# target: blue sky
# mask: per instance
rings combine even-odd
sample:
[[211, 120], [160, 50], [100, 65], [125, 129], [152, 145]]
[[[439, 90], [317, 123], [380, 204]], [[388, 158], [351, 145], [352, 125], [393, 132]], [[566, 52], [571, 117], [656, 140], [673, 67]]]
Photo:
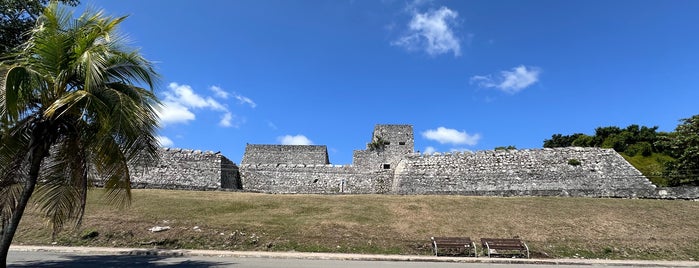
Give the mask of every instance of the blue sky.
[[109, 15], [130, 15], [120, 29], [162, 73], [162, 82], [156, 90], [163, 103], [160, 133], [164, 145], [170, 147], [218, 151], [239, 164], [246, 144], [327, 144], [332, 164], [350, 164], [353, 150], [365, 148], [375, 124], [413, 124], [417, 151], [476, 151], [511, 145], [521, 149], [538, 148], [553, 134], [592, 133], [597, 126], [625, 126], [633, 124], [659, 127], [661, 131], [673, 131], [679, 120], [699, 113], [699, 1], [488, 1], [308, 0], [200, 1], [84, 0], [78, 10], [88, 6], [105, 10]]

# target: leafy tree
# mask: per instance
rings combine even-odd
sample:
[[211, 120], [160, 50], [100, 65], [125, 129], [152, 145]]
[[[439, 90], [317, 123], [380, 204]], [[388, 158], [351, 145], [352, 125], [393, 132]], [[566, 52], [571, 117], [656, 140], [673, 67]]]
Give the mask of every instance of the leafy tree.
[[572, 141], [572, 146], [585, 147], [593, 147], [594, 145], [594, 137], [587, 135], [583, 134], [579, 134], [576, 139]]
[[[44, 8], [51, 0], [0, 0], [0, 54], [4, 54], [13, 50], [26, 41], [29, 37], [29, 31], [34, 27], [36, 19], [40, 16]], [[59, 0], [64, 4], [72, 6], [77, 6], [80, 0]]]
[[661, 135], [662, 139], [658, 142], [661, 147], [666, 148], [669, 155], [676, 159], [668, 164], [668, 174], [671, 178], [670, 185], [690, 184], [699, 185], [699, 114], [692, 117], [680, 120], [681, 123], [677, 126], [674, 132]]
[[572, 135], [568, 135], [556, 134], [552, 135], [551, 139], [544, 140], [544, 145], [542, 145], [546, 148], [567, 147], [572, 146], [574, 141], [579, 137], [583, 135], [585, 135], [581, 133], [577, 133]]
[[157, 125], [155, 109], [159, 103], [152, 90], [157, 78], [152, 63], [143, 58], [138, 52], [125, 46], [115, 29], [127, 17], [110, 17], [101, 12], [86, 12], [75, 20], [72, 13], [53, 1], [39, 18], [31, 36], [17, 52], [1, 59], [0, 69], [4, 82], [0, 87], [0, 120], [3, 126], [0, 149], [0, 214], [3, 224], [0, 246], [0, 263], [5, 267], [8, 250], [28, 202], [34, 193], [37, 207], [49, 220], [55, 233], [66, 223], [80, 224], [85, 207], [87, 188], [95, 182], [104, 185], [108, 200], [123, 206], [130, 201], [130, 177], [128, 164], [143, 161], [154, 161], [157, 156], [157, 142], [154, 135]]

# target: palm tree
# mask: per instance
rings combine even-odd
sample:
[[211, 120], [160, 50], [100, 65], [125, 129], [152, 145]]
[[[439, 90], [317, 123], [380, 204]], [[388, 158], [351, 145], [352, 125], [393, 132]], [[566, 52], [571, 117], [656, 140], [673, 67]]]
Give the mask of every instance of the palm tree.
[[109, 201], [126, 206], [130, 200], [130, 185], [129, 164], [156, 160], [158, 143], [154, 135], [158, 119], [155, 111], [159, 103], [152, 90], [157, 79], [152, 63], [145, 59], [136, 51], [125, 46], [125, 39], [116, 33], [116, 27], [127, 17], [110, 17], [101, 12], [87, 11], [75, 20], [71, 12], [59, 6], [54, 2], [46, 8], [21, 51], [2, 58], [0, 67], [0, 131], [2, 142], [0, 149], [0, 219], [2, 223], [2, 240], [0, 244], [0, 267], [5, 267], [9, 248], [22, 216], [32, 194], [41, 212], [49, 219], [55, 233], [66, 223], [80, 224], [85, 208], [87, 189], [94, 184], [103, 184]]

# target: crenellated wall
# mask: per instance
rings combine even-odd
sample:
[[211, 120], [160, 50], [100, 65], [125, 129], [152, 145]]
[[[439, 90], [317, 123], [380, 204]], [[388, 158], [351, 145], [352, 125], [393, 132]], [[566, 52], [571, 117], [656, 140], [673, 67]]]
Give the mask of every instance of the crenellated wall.
[[245, 153], [242, 160], [241, 165], [254, 164], [306, 164], [319, 165], [330, 164], [326, 145], [272, 145], [246, 144]]
[[649, 197], [655, 195], [655, 186], [637, 170], [612, 149], [570, 147], [550, 149], [481, 151], [473, 153], [462, 153], [434, 155], [409, 155], [397, 166], [392, 191], [398, 194], [448, 194], [514, 196], [521, 195], [552, 196], [634, 197]]
[[203, 152], [198, 150], [172, 149], [161, 149], [159, 162], [144, 166], [134, 166], [130, 167], [132, 178], [132, 188], [139, 188], [193, 189], [202, 190], [210, 190], [222, 188], [236, 189], [240, 188], [240, 183], [238, 167], [231, 161], [219, 153], [207, 152]]
[[613, 149], [569, 147], [548, 149], [480, 151], [476, 152], [420, 154], [413, 152], [413, 130], [411, 125], [376, 125], [371, 141], [382, 140], [382, 147], [369, 146], [364, 150], [354, 150], [353, 165], [330, 165], [326, 146], [309, 145], [247, 145], [240, 168], [219, 153], [177, 149], [162, 149], [160, 161], [150, 166], [131, 166], [133, 188], [171, 188], [204, 190], [213, 189], [235, 189], [254, 192], [294, 194], [304, 193], [321, 194], [448, 194], [490, 196], [566, 196], [689, 199], [699, 199], [699, 187], [671, 188], [657, 188]]
[[389, 170], [363, 171], [351, 166], [317, 165], [305, 165], [282, 164], [278, 165], [241, 165], [242, 188], [246, 191], [273, 193], [302, 193], [325, 194], [358, 194], [387, 193], [390, 189], [393, 173]]

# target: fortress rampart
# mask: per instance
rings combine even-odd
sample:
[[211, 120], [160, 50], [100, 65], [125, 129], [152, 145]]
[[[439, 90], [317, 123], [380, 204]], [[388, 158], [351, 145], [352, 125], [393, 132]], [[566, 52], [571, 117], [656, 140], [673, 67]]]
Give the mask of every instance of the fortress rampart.
[[612, 149], [570, 147], [566, 148], [526, 150], [481, 151], [474, 153], [461, 153], [424, 156], [409, 155], [398, 165], [392, 191], [398, 194], [444, 194], [512, 196], [523, 195], [550, 196], [639, 197], [655, 195], [655, 186], [637, 170]]
[[699, 198], [699, 188], [657, 188], [613, 149], [571, 147], [521, 150], [509, 150], [424, 154], [415, 153], [412, 125], [377, 125], [365, 150], [354, 150], [352, 165], [331, 165], [325, 145], [247, 145], [240, 168], [219, 153], [174, 149], [162, 149], [160, 162], [150, 167], [132, 167], [133, 187], [201, 189], [232, 189], [245, 191], [271, 193], [360, 194], [448, 194], [490, 196], [565, 196], [691, 199]]
[[159, 162], [146, 166], [134, 166], [130, 167], [132, 178], [132, 188], [139, 188], [191, 189], [201, 190], [213, 190], [221, 188], [240, 188], [240, 178], [237, 165], [219, 153], [209, 152], [204, 152], [196, 150], [176, 149], [161, 149]]

